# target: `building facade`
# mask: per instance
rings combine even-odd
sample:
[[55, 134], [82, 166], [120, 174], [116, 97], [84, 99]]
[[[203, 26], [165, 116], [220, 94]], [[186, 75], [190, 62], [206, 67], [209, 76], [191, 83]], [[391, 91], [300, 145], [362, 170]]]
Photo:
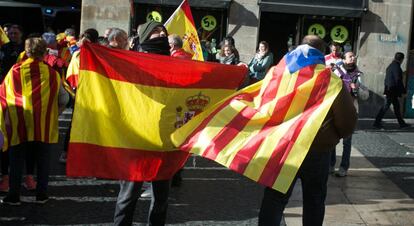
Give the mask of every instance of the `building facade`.
[[[360, 117], [373, 117], [383, 102], [383, 83], [385, 75], [385, 69], [392, 60], [395, 52], [403, 52], [408, 56], [402, 65], [407, 86], [407, 95], [402, 106], [406, 117], [414, 117], [414, 111], [411, 105], [411, 99], [414, 92], [414, 52], [409, 51], [414, 48], [412, 27], [413, 21], [413, 0], [335, 0], [246, 0], [189, 0], [195, 24], [202, 42], [217, 46], [224, 37], [229, 35], [234, 38], [242, 61], [247, 62], [254, 56], [258, 42], [264, 40], [269, 42], [271, 51], [275, 54], [275, 63], [277, 63], [290, 47], [298, 45], [303, 37], [308, 34], [317, 34], [328, 43], [334, 41], [341, 43], [343, 50], [352, 50], [358, 55], [358, 67], [365, 73], [362, 78], [363, 82], [370, 90], [370, 98], [365, 101], [360, 101]], [[178, 6], [182, 0], [82, 0], [81, 30], [91, 27], [97, 28], [101, 34], [107, 27], [120, 27], [134, 34], [137, 25], [152, 19], [165, 22]]]

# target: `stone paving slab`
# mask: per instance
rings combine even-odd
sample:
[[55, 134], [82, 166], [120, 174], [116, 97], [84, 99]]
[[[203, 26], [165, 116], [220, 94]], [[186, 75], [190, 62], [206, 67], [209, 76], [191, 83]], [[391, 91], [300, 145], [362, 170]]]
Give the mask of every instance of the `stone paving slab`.
[[[350, 226], [373, 225], [414, 225], [414, 200], [405, 193], [384, 174], [362, 155], [357, 149], [353, 148], [351, 158], [351, 167], [347, 177], [341, 178], [330, 176], [328, 184], [328, 192], [326, 204], [326, 211], [324, 225], [331, 226]], [[293, 192], [291, 199], [285, 211], [285, 217], [286, 225], [291, 226], [302, 225], [302, 199], [300, 181], [298, 181]], [[340, 160], [342, 145], [337, 145], [337, 165]]]

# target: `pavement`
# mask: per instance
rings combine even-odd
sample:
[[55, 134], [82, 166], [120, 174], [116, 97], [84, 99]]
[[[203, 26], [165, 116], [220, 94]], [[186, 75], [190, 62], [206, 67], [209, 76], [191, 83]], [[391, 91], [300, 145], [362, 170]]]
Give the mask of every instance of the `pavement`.
[[[371, 128], [373, 119], [360, 119], [358, 129], [354, 134], [351, 155], [351, 164], [347, 177], [330, 176], [328, 183], [328, 193], [326, 203], [326, 211], [324, 225], [331, 226], [393, 225], [414, 225], [414, 128], [399, 129], [396, 120], [390, 119], [383, 120], [385, 129], [379, 130]], [[289, 226], [301, 225], [302, 199], [300, 181], [298, 181], [285, 212], [285, 223]], [[337, 168], [340, 162], [342, 146], [340, 142], [337, 146]], [[414, 126], [414, 120], [408, 118], [407, 122]]]
[[[414, 226], [414, 128], [399, 129], [395, 119], [385, 119], [384, 130], [372, 129], [372, 119], [360, 119], [352, 143], [351, 166], [347, 177], [339, 178], [332, 175], [329, 179], [324, 225], [331, 226], [391, 225]], [[171, 188], [167, 221], [167, 225], [181, 226], [194, 225], [257, 225], [257, 218], [264, 187], [213, 162], [197, 156], [191, 156], [183, 172], [183, 182], [180, 188]], [[0, 205], [0, 225], [112, 225], [112, 218], [119, 186], [117, 181], [103, 180], [92, 178], [74, 179], [65, 177], [65, 166], [58, 163], [61, 148], [52, 154], [51, 174], [49, 186], [50, 201], [44, 205], [33, 204], [34, 193], [22, 190], [22, 205], [17, 207]], [[293, 226], [301, 225], [302, 199], [299, 180], [285, 212], [283, 225]], [[151, 198], [143, 198], [139, 200], [135, 213], [134, 225], [145, 225]], [[339, 164], [342, 144], [337, 146], [337, 164]], [[406, 121], [414, 126], [414, 119]]]

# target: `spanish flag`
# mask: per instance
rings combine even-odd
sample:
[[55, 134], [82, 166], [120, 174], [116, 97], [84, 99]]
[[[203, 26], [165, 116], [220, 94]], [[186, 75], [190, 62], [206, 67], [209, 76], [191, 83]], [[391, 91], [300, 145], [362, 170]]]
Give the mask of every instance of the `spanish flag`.
[[324, 56], [317, 50], [306, 45], [301, 46], [284, 56], [277, 66], [271, 68], [264, 80], [243, 89], [203, 112], [172, 134], [173, 143], [184, 151], [194, 153], [213, 160], [259, 183], [285, 193], [288, 189], [308, 151], [313, 140], [334, 100], [342, 88], [342, 81], [336, 76], [332, 76], [329, 69], [325, 69]]
[[166, 56], [112, 49], [97, 45], [85, 43], [80, 50], [80, 71], [72, 122], [67, 167], [67, 175], [75, 177], [82, 176], [139, 181], [148, 181], [166, 179], [170, 178], [185, 162], [189, 154], [175, 149], [170, 139], [171, 133], [206, 107], [214, 104], [235, 91], [242, 81], [247, 69], [243, 67], [232, 66], [179, 59]]
[[9, 38], [8, 37], [0, 25], [0, 47], [5, 44], [9, 42]]
[[176, 34], [180, 36], [183, 40], [183, 49], [193, 55], [194, 60], [204, 61], [202, 50], [200, 42], [194, 22], [193, 18], [189, 4], [187, 0], [183, 0], [183, 1], [180, 5], [167, 21], [166, 21], [164, 25], [166, 28], [169, 34]]
[[0, 101], [1, 105], [0, 120], [1, 128], [2, 132], [5, 136], [3, 150], [5, 150], [10, 146], [17, 145], [29, 141], [40, 141], [46, 143], [58, 143], [58, 93], [60, 85], [60, 77], [58, 73], [43, 62], [29, 58], [22, 63], [15, 64], [6, 76], [3, 83], [0, 86]]

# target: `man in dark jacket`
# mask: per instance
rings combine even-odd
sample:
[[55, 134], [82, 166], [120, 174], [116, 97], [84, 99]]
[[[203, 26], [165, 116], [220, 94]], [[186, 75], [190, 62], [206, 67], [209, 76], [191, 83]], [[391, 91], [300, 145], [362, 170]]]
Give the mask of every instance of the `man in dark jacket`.
[[[316, 135], [307, 155], [302, 164], [295, 178], [286, 194], [280, 192], [266, 186], [259, 214], [259, 226], [280, 225], [282, 215], [292, 193], [297, 178], [300, 178], [302, 183], [303, 205], [302, 225], [307, 226], [322, 226], [325, 212], [325, 200], [327, 193], [327, 186], [330, 158], [330, 151], [338, 143], [341, 138], [348, 137], [353, 131], [357, 120], [356, 110], [353, 105], [352, 99], [344, 84], [341, 90], [335, 99], [329, 111]], [[321, 58], [325, 49], [325, 44], [318, 36], [310, 35], [303, 39], [302, 44], [306, 44], [319, 50]], [[332, 73], [330, 76], [337, 76]]]
[[373, 126], [376, 128], [382, 128], [382, 119], [392, 103], [394, 109], [394, 113], [396, 117], [401, 128], [409, 127], [410, 125], [405, 122], [402, 117], [400, 110], [400, 106], [398, 98], [407, 92], [406, 91], [402, 81], [402, 73], [401, 64], [404, 59], [404, 54], [400, 52], [396, 52], [393, 62], [388, 66], [386, 70], [386, 74], [384, 82], [384, 95], [386, 96], [383, 107], [379, 111], [377, 115]]
[[20, 53], [24, 51], [24, 44], [22, 38], [22, 29], [19, 25], [13, 24], [15, 25], [11, 25], [9, 29], [7, 29], [7, 33], [8, 37], [10, 40], [10, 42], [4, 45], [0, 48], [0, 82], [2, 82], [4, 78], [12, 66], [15, 64], [18, 57]]
[[[132, 225], [134, 212], [137, 201], [140, 196], [141, 190], [143, 183], [142, 181], [120, 181], [120, 190], [118, 195], [114, 217], [114, 225]], [[151, 21], [144, 24], [140, 25], [139, 34], [140, 46], [140, 52], [150, 53], [170, 56], [170, 48], [167, 37], [168, 35], [166, 30], [162, 23]], [[149, 225], [165, 225], [168, 203], [168, 199], [170, 184], [170, 180], [160, 180], [158, 181], [152, 181], [152, 199], [149, 214]]]

